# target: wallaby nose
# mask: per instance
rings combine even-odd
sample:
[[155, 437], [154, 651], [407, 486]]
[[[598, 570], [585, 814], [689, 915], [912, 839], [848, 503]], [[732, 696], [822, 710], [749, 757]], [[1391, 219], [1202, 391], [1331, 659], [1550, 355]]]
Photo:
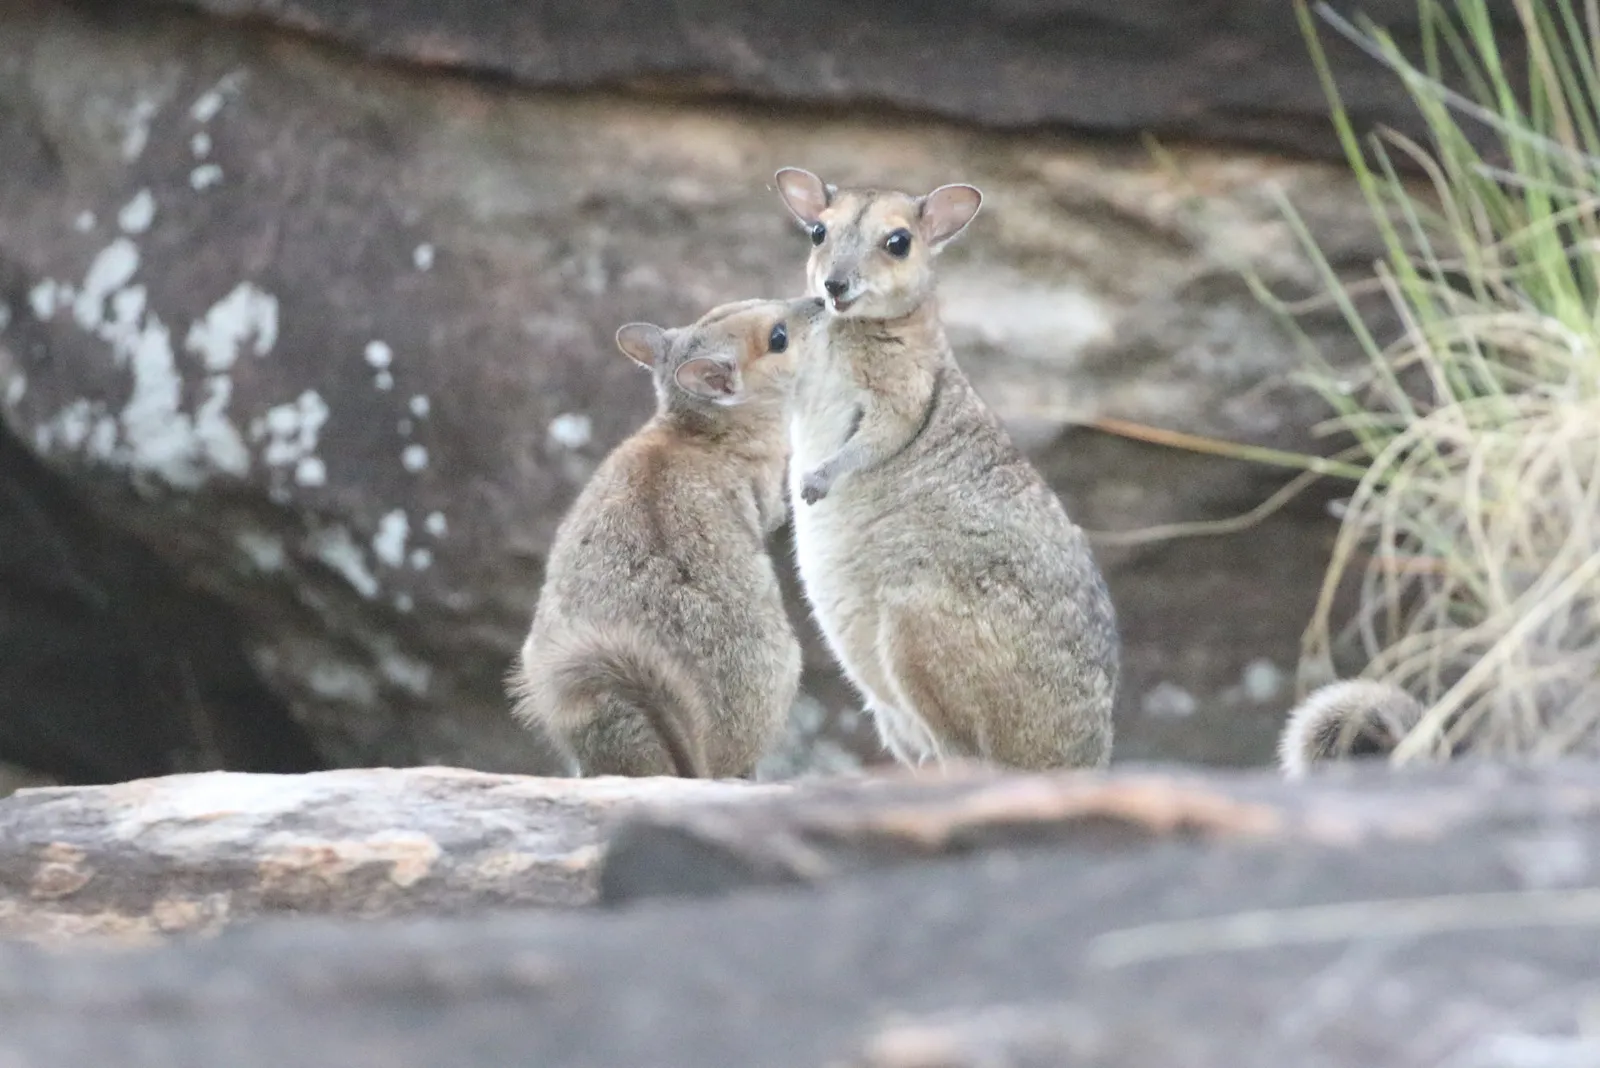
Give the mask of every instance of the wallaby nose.
[[848, 288], [848, 281], [836, 277], [827, 279], [824, 283], [824, 287], [829, 296], [836, 299], [842, 297]]

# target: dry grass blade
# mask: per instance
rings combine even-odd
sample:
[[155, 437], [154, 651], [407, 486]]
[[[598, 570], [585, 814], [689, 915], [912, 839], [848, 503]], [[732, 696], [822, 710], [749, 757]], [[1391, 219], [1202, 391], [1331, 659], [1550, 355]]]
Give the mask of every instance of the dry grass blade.
[[[1422, 754], [1436, 732], [1498, 756], [1543, 758], [1600, 745], [1600, 297], [1596, 206], [1600, 199], [1597, 34], [1566, 0], [1517, 3], [1530, 77], [1518, 85], [1506, 71], [1488, 0], [1419, 0], [1425, 55], [1419, 66], [1377, 27], [1337, 23], [1404, 80], [1430, 128], [1429, 146], [1393, 138], [1361, 144], [1341, 107], [1306, 8], [1299, 7], [1348, 155], [1388, 246], [1375, 273], [1401, 324], [1400, 336], [1380, 344], [1355, 315], [1351, 293], [1372, 282], [1338, 280], [1301, 227], [1301, 235], [1367, 354], [1369, 367], [1355, 378], [1320, 367], [1312, 379], [1360, 444], [1362, 476], [1344, 511], [1343, 526], [1302, 651], [1302, 687], [1326, 680], [1345, 652], [1360, 656], [1368, 676], [1395, 682], [1430, 706], [1429, 715], [1394, 754], [1400, 762]], [[1390, 168], [1385, 144], [1399, 148], [1429, 176], [1433, 196], [1422, 199]], [[1334, 620], [1335, 592], [1353, 582], [1360, 598], [1353, 619]], [[1488, 166], [1464, 125], [1489, 133], [1506, 165]], [[1444, 87], [1445, 55], [1471, 92]]]

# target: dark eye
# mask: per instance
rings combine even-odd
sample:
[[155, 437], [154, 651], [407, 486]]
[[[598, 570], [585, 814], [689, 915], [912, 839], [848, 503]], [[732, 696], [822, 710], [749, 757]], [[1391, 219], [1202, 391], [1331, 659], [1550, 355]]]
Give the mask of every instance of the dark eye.
[[812, 243], [816, 246], [820, 246], [826, 240], [827, 229], [821, 222], [811, 224], [809, 228], [809, 232]]
[[785, 351], [788, 341], [788, 337], [785, 323], [780, 322], [773, 327], [769, 337], [769, 351], [773, 353], [781, 353]]
[[885, 240], [884, 247], [889, 254], [897, 258], [904, 258], [909, 252], [912, 240], [912, 236], [907, 229], [901, 228], [890, 233]]

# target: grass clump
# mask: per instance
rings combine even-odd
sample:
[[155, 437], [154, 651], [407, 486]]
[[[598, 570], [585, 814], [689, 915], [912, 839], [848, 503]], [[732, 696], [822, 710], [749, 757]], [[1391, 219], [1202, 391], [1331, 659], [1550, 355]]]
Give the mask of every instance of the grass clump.
[[[1333, 677], [1335, 652], [1359, 652], [1366, 676], [1393, 682], [1429, 705], [1428, 718], [1394, 754], [1398, 762], [1419, 754], [1425, 735], [1440, 731], [1480, 752], [1519, 759], [1595, 750], [1600, 728], [1600, 0], [1420, 0], [1421, 55], [1404, 56], [1389, 34], [1369, 22], [1350, 23], [1321, 3], [1314, 14], [1401, 77], [1427, 124], [1426, 145], [1385, 129], [1365, 141], [1354, 130], [1329, 73], [1311, 8], [1296, 0], [1343, 147], [1383, 236], [1385, 253], [1369, 279], [1340, 279], [1288, 203], [1284, 207], [1365, 354], [1355, 370], [1328, 365], [1301, 332], [1310, 363], [1308, 379], [1335, 411], [1326, 429], [1346, 432], [1355, 444], [1338, 458], [1358, 475], [1302, 651], [1301, 686]], [[1392, 340], [1375, 337], [1357, 306], [1373, 296], [1386, 301], [1399, 325]], [[1492, 19], [1513, 12], [1525, 38], [1515, 55], [1502, 55]], [[1354, 616], [1335, 620], [1336, 590], [1356, 593]], [[1294, 313], [1256, 281], [1257, 291], [1293, 325]]]

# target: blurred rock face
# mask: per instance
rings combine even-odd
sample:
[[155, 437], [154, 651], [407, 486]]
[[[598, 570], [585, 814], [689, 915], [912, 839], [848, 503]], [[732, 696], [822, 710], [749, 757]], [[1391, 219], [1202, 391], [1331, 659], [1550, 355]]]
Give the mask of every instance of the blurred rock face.
[[[1310, 292], [1314, 280], [1271, 196], [1279, 188], [1300, 206], [1339, 263], [1373, 258], [1357, 193], [1336, 167], [1217, 150], [1179, 149], [1180, 178], [1136, 146], [957, 128], [929, 120], [520, 89], [415, 65], [371, 62], [302, 36], [142, 8], [96, 18], [48, 0], [0, 0], [0, 412], [33, 482], [6, 484], [51, 522], [0, 518], [0, 549], [14, 553], [113, 530], [129, 547], [78, 564], [88, 587], [116, 591], [119, 628], [97, 631], [89, 600], [29, 655], [98, 681], [49, 717], [57, 731], [82, 720], [79, 779], [149, 774], [195, 763], [196, 737], [251, 726], [263, 739], [212, 749], [212, 764], [237, 765], [259, 746], [284, 748], [283, 766], [446, 763], [499, 771], [550, 771], [544, 744], [511, 724], [500, 684], [533, 610], [545, 550], [564, 509], [599, 460], [650, 411], [650, 386], [611, 342], [622, 321], [687, 322], [718, 301], [800, 292], [807, 244], [767, 184], [777, 166], [801, 164], [836, 182], [925, 188], [963, 179], [987, 193], [981, 217], [944, 258], [941, 305], [960, 359], [1087, 528], [1100, 531], [1234, 515], [1261, 501], [1282, 479], [1274, 472], [1157, 449], [1080, 427], [1101, 415], [1237, 439], [1305, 446], [1319, 406], [1285, 380], [1299, 357], [1235, 274], [1247, 262], [1285, 291]], [[1240, 763], [1267, 759], [1333, 526], [1313, 501], [1243, 534], [1101, 550], [1125, 631], [1125, 667], [1116, 756]], [[810, 635], [808, 676], [791, 737], [766, 770], [777, 777], [881, 758], [795, 599], [795, 621]], [[165, 702], [129, 649], [155, 635], [164, 653], [191, 649], [192, 706], [132, 769], [113, 760], [92, 725]], [[0, 623], [24, 633], [63, 563], [49, 554], [0, 594]], [[164, 614], [145, 612], [136, 576], [165, 568]], [[16, 660], [0, 666], [0, 687], [49, 694]], [[1329, 357], [1346, 352], [1343, 329], [1330, 317], [1318, 325]], [[14, 756], [26, 763], [35, 729], [12, 724]], [[191, 623], [152, 632], [155, 615]]]

